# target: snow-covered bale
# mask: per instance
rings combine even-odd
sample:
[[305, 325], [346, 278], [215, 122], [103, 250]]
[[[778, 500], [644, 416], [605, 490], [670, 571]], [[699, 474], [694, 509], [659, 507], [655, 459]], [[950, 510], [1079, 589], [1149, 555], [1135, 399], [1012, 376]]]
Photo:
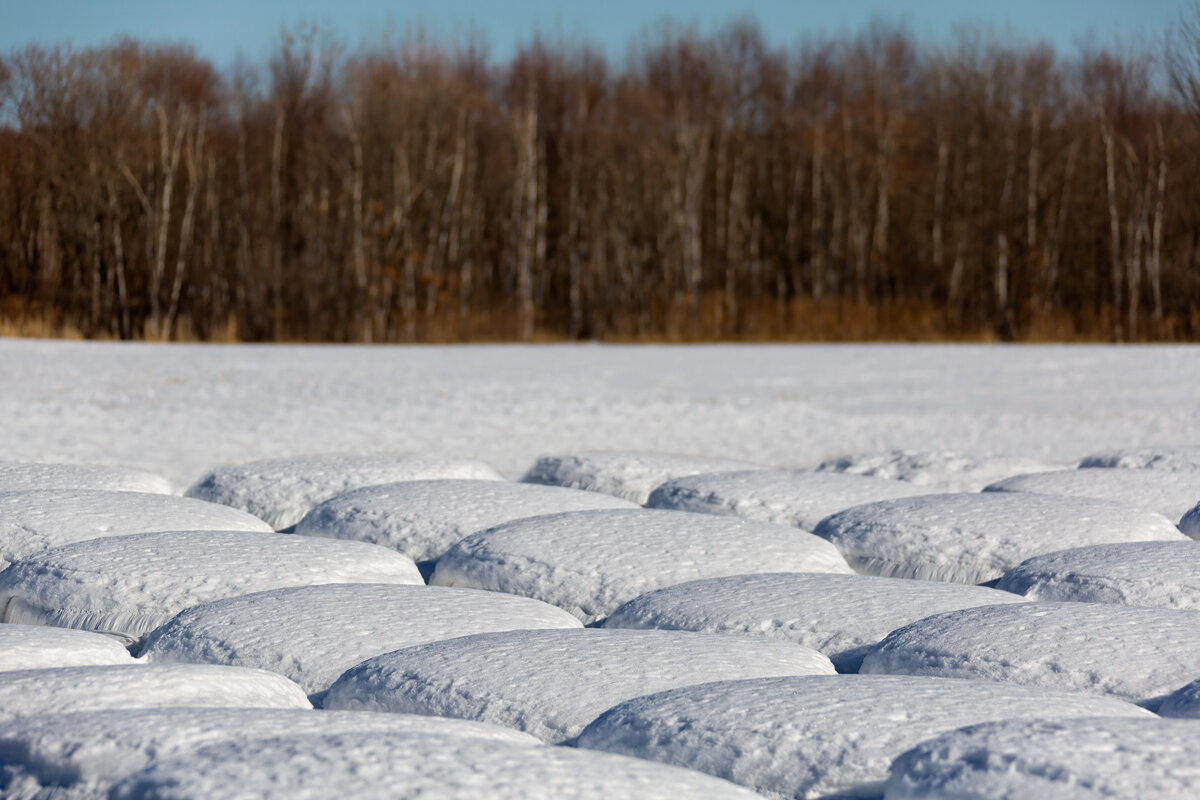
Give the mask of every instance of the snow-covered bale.
[[865, 574], [978, 584], [994, 580], [1026, 559], [1044, 553], [1087, 545], [1134, 541], [1186, 541], [1186, 537], [1168, 520], [1159, 514], [1101, 500], [1060, 496], [992, 492], [980, 494], [933, 495], [878, 502], [852, 508], [824, 519], [813, 532], [837, 545], [852, 567]]
[[330, 689], [324, 701], [325, 708], [413, 713], [462, 718], [509, 726], [556, 744], [570, 739], [606, 709], [624, 700], [658, 691], [715, 680], [792, 675], [834, 674], [833, 666], [823, 654], [793, 643], [756, 637], [717, 636], [685, 632], [586, 629], [518, 631], [470, 636], [408, 648], [373, 658], [347, 671]]
[[1014, 475], [1059, 469], [1061, 465], [1054, 465], [1033, 459], [1007, 456], [977, 457], [949, 450], [916, 451], [912, 450], [894, 450], [885, 452], [853, 454], [826, 460], [816, 468], [822, 472], [837, 472], [902, 481], [944, 492], [974, 492], [995, 481]]
[[1184, 686], [1167, 696], [1156, 709], [1156, 713], [1164, 717], [1188, 718], [1193, 719], [1200, 718], [1200, 678]]
[[647, 507], [731, 516], [797, 527], [810, 531], [825, 517], [853, 506], [876, 501], [929, 494], [930, 490], [907, 483], [846, 474], [779, 470], [705, 474], [672, 480], [656, 488], [646, 503]]
[[886, 800], [1014, 800], [1018, 798], [1053, 798], [1057, 800], [1110, 800], [1114, 798], [1137, 798], [1141, 800], [1171, 800], [1200, 796], [1200, 772], [1196, 769], [1195, 744], [1196, 722], [1180, 721], [1098, 718], [1094, 719], [1015, 721], [989, 723], [950, 732], [916, 746], [894, 761], [886, 788]]
[[868, 653], [861, 666], [861, 672], [981, 679], [1116, 696], [1152, 708], [1165, 696], [1200, 673], [1200, 611], [1147, 608], [1100, 604], [1032, 602], [961, 610], [934, 615], [896, 630]]
[[10, 563], [47, 549], [86, 540], [137, 533], [173, 530], [217, 530], [259, 532], [270, 532], [271, 528], [259, 519], [242, 511], [196, 499], [152, 493], [65, 489], [0, 492], [0, 570]]
[[314, 506], [341, 493], [369, 486], [402, 481], [448, 479], [501, 480], [501, 476], [490, 466], [478, 461], [424, 454], [407, 453], [366, 455], [332, 454], [299, 456], [219, 467], [208, 473], [186, 490], [186, 495], [242, 509], [267, 522], [276, 530], [287, 528], [295, 524]]
[[403, 555], [373, 545], [270, 533], [247, 534], [235, 531], [171, 531], [91, 540], [37, 553], [0, 572], [0, 621], [51, 625], [117, 634], [137, 640], [190, 606], [269, 589], [329, 583], [370, 583], [423, 584], [415, 564]]
[[1024, 601], [1009, 593], [977, 586], [850, 575], [795, 573], [741, 575], [690, 582], [648, 593], [622, 606], [604, 621], [604, 628], [662, 629], [764, 636], [790, 640], [828, 655], [840, 672], [855, 672], [867, 650], [895, 629], [935, 613], [969, 607]]
[[1181, 519], [1178, 526], [1183, 533], [1193, 539], [1200, 539], [1200, 503], [1186, 513]]
[[634, 504], [611, 496], [558, 487], [494, 481], [452, 480], [434, 480], [397, 483], [371, 487], [342, 494], [313, 508], [296, 526], [296, 534], [363, 541], [390, 547], [420, 562], [436, 559], [457, 542], [470, 534], [517, 519], [564, 512], [600, 509], [635, 508]]
[[0, 624], [0, 671], [23, 670], [75, 666], [134, 664], [134, 660], [120, 640], [113, 637], [82, 631], [36, 625]]
[[1079, 469], [1100, 468], [1144, 469], [1183, 471], [1200, 470], [1200, 446], [1185, 446], [1181, 447], [1148, 447], [1120, 449], [1096, 453], [1083, 459], [1079, 465]]
[[150, 634], [140, 656], [151, 662], [200, 662], [264, 668], [286, 675], [312, 694], [325, 690], [347, 669], [373, 656], [414, 645], [478, 633], [523, 629], [580, 628], [580, 621], [563, 610], [532, 599], [475, 590], [419, 586], [334, 584], [268, 591], [240, 596], [188, 609]]
[[840, 676], [775, 678], [707, 683], [629, 700], [602, 714], [578, 737], [577, 746], [639, 757], [692, 769], [726, 779], [772, 797], [801, 798], [879, 796], [893, 759], [926, 738], [970, 724], [995, 720], [1097, 716], [1153, 718], [1149, 712], [1119, 700], [987, 682], [884, 676]]
[[80, 711], [174, 707], [312, 708], [304, 692], [293, 682], [276, 673], [245, 668], [187, 664], [135, 665], [81, 666], [6, 672], [0, 680], [0, 722]]
[[39, 490], [65, 490], [84, 489], [135, 492], [158, 494], [172, 494], [174, 490], [172, 484], [165, 477], [141, 470], [125, 467], [101, 465], [8, 461], [0, 461], [0, 492]]
[[581, 453], [541, 456], [520, 480], [526, 483], [554, 485], [614, 495], [641, 505], [646, 503], [653, 490], [667, 481], [698, 474], [770, 468], [749, 462], [703, 456], [647, 452], [579, 452]]
[[51, 797], [60, 800], [107, 797], [112, 785], [154, 763], [168, 759], [181, 758], [198, 749], [223, 742], [235, 742], [240, 746], [281, 736], [335, 735], [351, 733], [381, 737], [397, 735], [471, 737], [498, 743], [541, 746], [541, 741], [511, 729], [458, 720], [408, 715], [359, 712], [318, 712], [297, 709], [245, 708], [166, 708], [130, 710], [122, 709], [33, 716], [0, 725], [0, 796]]
[[1114, 469], [1072, 469], [1011, 477], [987, 486], [984, 491], [1018, 492], [1086, 497], [1108, 500], [1159, 512], [1175, 523], [1200, 500], [1200, 470]]
[[694, 772], [615, 755], [569, 749], [490, 741], [474, 736], [399, 734], [381, 735], [348, 733], [339, 735], [283, 737], [247, 743], [233, 741], [204, 747], [183, 757], [159, 762], [118, 784], [111, 793], [111, 800], [239, 800], [250, 797], [265, 800], [350, 797], [362, 800], [422, 800], [433, 797], [448, 800], [534, 800], [638, 798], [642, 800], [677, 800], [683, 796], [719, 800], [752, 800], [757, 796], [733, 784]]
[[795, 529], [741, 519], [656, 510], [616, 510], [567, 513], [515, 521], [465, 538], [448, 551], [439, 561], [430, 583], [437, 585], [470, 587], [533, 597], [563, 608], [587, 623], [598, 621], [626, 602], [646, 592], [687, 581], [720, 576], [784, 571], [844, 573], [852, 572], [836, 548], [820, 538]]
[[1200, 544], [1190, 541], [1177, 542], [1138, 542], [1102, 545], [1065, 550], [1031, 558], [1008, 572], [997, 584], [997, 588], [1036, 600], [1123, 604], [1127, 605], [1200, 610]]

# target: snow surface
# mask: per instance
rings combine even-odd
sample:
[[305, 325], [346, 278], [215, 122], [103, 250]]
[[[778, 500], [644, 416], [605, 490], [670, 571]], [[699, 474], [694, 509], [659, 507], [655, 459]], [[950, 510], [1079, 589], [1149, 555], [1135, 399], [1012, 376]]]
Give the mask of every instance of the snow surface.
[[86, 489], [167, 494], [175, 492], [172, 484], [165, 477], [141, 470], [119, 466], [30, 462], [0, 461], [0, 492], [61, 489]]
[[303, 691], [294, 683], [275, 673], [246, 668], [171, 664], [155, 665], [136, 664], [113, 666], [82, 666], [5, 672], [0, 680], [0, 723], [67, 712], [184, 706], [195, 707], [312, 708]]
[[837, 545], [853, 568], [865, 574], [978, 584], [997, 579], [1014, 566], [1035, 555], [1076, 547], [1113, 542], [1187, 540], [1173, 524], [1159, 514], [1101, 500], [1061, 496], [995, 492], [979, 494], [933, 495], [872, 503], [852, 508], [824, 519], [813, 532]]
[[1020, 492], [1087, 497], [1109, 500], [1157, 512], [1176, 522], [1200, 500], [1200, 470], [1122, 469], [1073, 469], [1011, 477], [988, 486], [984, 491]]
[[1193, 539], [1200, 539], [1200, 503], [1186, 513], [1181, 519], [1178, 526], [1183, 533]]
[[86, 540], [137, 533], [170, 530], [227, 530], [269, 532], [271, 528], [257, 518], [238, 510], [194, 499], [160, 494], [95, 490], [49, 490], [0, 492], [0, 570], [10, 563], [50, 548]]
[[270, 589], [326, 583], [424, 583], [414, 563], [400, 554], [369, 544], [264, 533], [246, 533], [235, 531], [173, 531], [90, 540], [38, 553], [0, 572], [0, 621], [52, 625], [118, 634], [137, 640], [188, 607], [229, 597]]
[[818, 652], [792, 643], [757, 637], [717, 636], [687, 632], [586, 629], [518, 631], [474, 635], [408, 648], [373, 658], [347, 671], [330, 689], [323, 704], [330, 709], [389, 711], [463, 718], [513, 727], [555, 744], [570, 739], [607, 708], [632, 697], [713, 680], [790, 675], [834, 674], [831, 662]]
[[811, 467], [845, 453], [945, 449], [981, 458], [1009, 454], [1065, 465], [1098, 450], [1158, 443], [1200, 443], [1200, 349], [1187, 347], [932, 345], [611, 346], [577, 345], [426, 347], [195, 345], [8, 340], [0, 340], [0, 419], [20, 421], [0, 428], [0, 457], [7, 459], [125, 464], [158, 472], [183, 487], [216, 465], [323, 452], [410, 451], [484, 460], [509, 478], [519, 476], [543, 453], [597, 451], [695, 452], [785, 467]]
[[1113, 450], [1095, 453], [1083, 459], [1079, 465], [1079, 469], [1100, 468], [1149, 469], [1179, 471], [1200, 470], [1200, 446], [1185, 446], [1181, 447], [1139, 447]]
[[293, 526], [314, 506], [344, 492], [369, 486], [404, 481], [446, 479], [501, 480], [494, 469], [482, 462], [430, 454], [403, 453], [399, 454], [338, 454], [306, 455], [219, 467], [207, 473], [187, 490], [186, 495], [239, 508], [267, 521], [275, 530]]
[[602, 619], [624, 603], [648, 591], [701, 578], [781, 571], [851, 573], [844, 559], [827, 541], [793, 528], [732, 518], [656, 510], [612, 510], [576, 512], [518, 520], [471, 536], [459, 542], [439, 560], [430, 584], [484, 589], [532, 597], [563, 608], [589, 624]]
[[58, 800], [80, 800], [106, 797], [112, 785], [156, 762], [180, 758], [197, 749], [222, 742], [235, 742], [241, 748], [254, 741], [287, 736], [334, 735], [352, 733], [379, 737], [399, 735], [470, 737], [505, 744], [542, 746], [539, 740], [511, 729], [458, 720], [409, 715], [360, 712], [318, 712], [296, 709], [177, 708], [114, 710], [40, 715], [0, 724], [0, 795], [7, 797], [52, 797]]
[[1031, 558], [1008, 572], [997, 584], [997, 588], [1036, 600], [1106, 603], [1200, 610], [1200, 543], [1186, 541], [1182, 542], [1139, 542], [1101, 545], [1065, 550]]
[[365, 541], [393, 548], [417, 561], [434, 560], [467, 535], [510, 521], [527, 517], [573, 511], [635, 507], [632, 503], [610, 496], [564, 488], [495, 481], [453, 480], [433, 480], [390, 484], [372, 487], [342, 494], [315, 507], [296, 526], [296, 534]]
[[646, 452], [582, 452], [540, 457], [521, 479], [525, 483], [553, 485], [610, 494], [644, 506], [656, 487], [666, 482], [683, 477], [707, 473], [770, 469], [759, 464], [705, 456]]
[[267, 669], [286, 675], [312, 694], [326, 690], [343, 672], [370, 657], [413, 645], [477, 633], [523, 629], [582, 627], [578, 620], [564, 611], [539, 601], [491, 592], [437, 587], [358, 584], [335, 584], [268, 591], [240, 596], [188, 609], [150, 634], [140, 655], [150, 662], [192, 662], [229, 664]]
[[116, 638], [88, 632], [34, 625], [0, 624], [0, 671], [22, 670], [74, 666], [131, 664], [135, 661], [122, 643]]
[[774, 678], [706, 683], [629, 700], [606, 712], [588, 726], [576, 741], [578, 746], [649, 759], [722, 777], [772, 797], [876, 796], [881, 794], [891, 761], [907, 749], [936, 734], [974, 723], [996, 720], [1098, 716], [1153, 717], [1148, 711], [1115, 699], [986, 682], [887, 676], [839, 676]]
[[248, 743], [230, 742], [205, 747], [183, 758], [160, 762], [118, 784], [111, 794], [112, 800], [229, 799], [356, 798], [360, 800], [403, 800], [421, 798], [524, 800], [610, 800], [614, 798], [643, 798], [647, 800], [676, 800], [693, 797], [719, 800], [757, 797], [735, 785], [697, 773], [625, 757], [576, 750], [489, 741], [476, 736], [368, 735], [348, 733], [339, 735], [285, 737]]
[[1156, 709], [1156, 713], [1164, 717], [1192, 718], [1193, 719], [1200, 718], [1200, 678], [1184, 686], [1167, 696]]
[[861, 673], [883, 673], [981, 679], [1116, 696], [1153, 708], [1166, 695], [1200, 674], [1200, 611], [1148, 608], [1104, 604], [1033, 602], [960, 610], [934, 615], [896, 630], [868, 653], [861, 666]]
[[1058, 466], [1032, 458], [1007, 456], [980, 457], [950, 450], [893, 450], [884, 452], [846, 455], [824, 461], [816, 467], [818, 471], [850, 474], [902, 481], [943, 492], [974, 492], [999, 479], [1018, 474], [1056, 470]]
[[896, 481], [834, 473], [771, 470], [763, 471], [718, 473], [687, 477], [670, 481], [656, 488], [646, 503], [647, 508], [654, 508], [733, 516], [797, 527], [810, 531], [825, 517], [853, 506], [881, 500], [929, 494], [929, 490]]
[[886, 800], [1015, 800], [1019, 798], [1052, 798], [1064, 800], [1110, 800], [1114, 798], [1136, 798], [1140, 800], [1172, 800], [1200, 796], [1200, 773], [1195, 764], [1195, 722], [1179, 721], [1099, 718], [1095, 719], [1018, 721], [988, 723], [945, 734], [911, 749], [895, 761], [887, 787]]
[[850, 575], [793, 573], [741, 575], [690, 582], [647, 593], [623, 605], [604, 621], [604, 628], [659, 629], [754, 635], [790, 640], [828, 655], [840, 672], [855, 672], [867, 650], [895, 629], [935, 613], [975, 606], [1019, 602], [1023, 599], [1006, 592], [975, 586]]

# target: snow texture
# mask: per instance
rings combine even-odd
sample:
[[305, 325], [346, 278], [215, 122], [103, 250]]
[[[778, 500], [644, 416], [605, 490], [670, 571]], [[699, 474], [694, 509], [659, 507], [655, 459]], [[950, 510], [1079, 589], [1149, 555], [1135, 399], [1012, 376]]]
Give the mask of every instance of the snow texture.
[[543, 630], [474, 635], [413, 647], [373, 658], [346, 672], [327, 693], [324, 707], [332, 709], [389, 711], [455, 717], [510, 726], [552, 743], [570, 740], [605, 709], [636, 696], [714, 680], [791, 675], [834, 674], [831, 662], [816, 651], [788, 642], [755, 637], [716, 636], [686, 632], [610, 630]]
[[0, 671], [22, 670], [74, 666], [134, 664], [134, 660], [122, 643], [116, 638], [88, 632], [34, 625], [0, 624]]
[[1079, 465], [1079, 469], [1097, 468], [1150, 469], [1176, 471], [1189, 471], [1200, 470], [1200, 446], [1185, 446], [1183, 447], [1147, 447], [1120, 449], [1096, 453], [1083, 459]]
[[646, 507], [732, 516], [797, 527], [810, 531], [825, 517], [853, 506], [881, 500], [929, 494], [929, 490], [904, 483], [848, 474], [771, 470], [708, 474], [675, 479], [658, 487], [650, 496]]
[[697, 474], [766, 469], [763, 465], [736, 460], [703, 456], [645, 452], [581, 452], [540, 457], [521, 479], [525, 483], [553, 485], [610, 494], [644, 506], [655, 488], [668, 481]]
[[967, 609], [934, 615], [894, 631], [868, 654], [861, 665], [861, 673], [883, 673], [981, 679], [1116, 696], [1153, 709], [1164, 696], [1200, 674], [1200, 611], [1147, 608], [1103, 604], [1034, 602]]
[[91, 540], [49, 550], [27, 558], [0, 573], [0, 621], [52, 625], [117, 634], [137, 640], [188, 607], [233, 596], [278, 588], [329, 583], [423, 584], [414, 562], [397, 553], [368, 544], [264, 533], [251, 534], [234, 531], [174, 531]]
[[270, 527], [258, 519], [241, 511], [194, 499], [160, 494], [74, 489], [0, 492], [0, 570], [15, 561], [50, 548], [96, 538], [165, 530], [224, 530], [270, 532]]
[[1020, 492], [1085, 497], [1109, 500], [1157, 512], [1176, 522], [1200, 500], [1200, 470], [1122, 469], [1073, 469], [1036, 474], [1015, 476], [987, 486], [984, 491]]
[[1036, 459], [1007, 456], [979, 457], [959, 452], [944, 450], [895, 450], [884, 452], [846, 455], [824, 461], [817, 467], [818, 471], [850, 474], [902, 481], [943, 492], [974, 492], [999, 479], [1018, 474], [1056, 470], [1057, 466]]
[[1123, 604], [1127, 605], [1200, 610], [1200, 545], [1190, 541], [1180, 542], [1139, 542], [1093, 546], [1060, 551], [1032, 558], [1009, 571], [997, 584], [997, 588], [1036, 600]]
[[143, 708], [185, 707], [312, 708], [303, 691], [294, 683], [275, 673], [245, 668], [174, 664], [156, 665], [135, 665], [66, 667], [5, 672], [0, 680], [0, 723], [69, 712]]
[[567, 513], [520, 520], [467, 537], [448, 551], [439, 561], [430, 582], [436, 585], [471, 587], [532, 597], [563, 608], [589, 624], [600, 620], [626, 602], [646, 592], [687, 581], [729, 575], [786, 571], [844, 573], [852, 572], [836, 548], [816, 536], [791, 528], [739, 519], [659, 510], [616, 510]]
[[1178, 526], [1183, 533], [1193, 539], [1200, 539], [1200, 503], [1186, 513], [1181, 519]]
[[1195, 680], [1167, 696], [1157, 708], [1156, 713], [1164, 717], [1189, 718], [1193, 719], [1200, 718], [1200, 680]]
[[855, 672], [867, 650], [895, 629], [935, 613], [975, 606], [1019, 602], [1023, 599], [1006, 592], [976, 586], [851, 575], [784, 573], [780, 574], [742, 575], [690, 582], [647, 593], [622, 606], [604, 621], [604, 628], [659, 629], [753, 635], [784, 639], [816, 649], [829, 657], [840, 672]]
[[296, 526], [296, 534], [358, 540], [391, 547], [419, 561], [434, 560], [467, 535], [516, 519], [563, 512], [599, 509], [634, 508], [634, 504], [613, 497], [571, 489], [496, 481], [452, 480], [434, 480], [389, 484], [349, 492], [322, 503], [307, 514]]
[[1140, 800], [1172, 800], [1200, 796], [1200, 776], [1195, 757], [1195, 722], [1179, 721], [1097, 718], [1093, 719], [1017, 721], [988, 723], [948, 733], [918, 745], [895, 760], [886, 789], [886, 800], [1016, 800], [1026, 798], [1064, 800], [1108, 800], [1131, 797]]
[[934, 735], [966, 725], [995, 720], [1098, 716], [1153, 717], [1149, 712], [1119, 700], [979, 681], [881, 676], [771, 678], [707, 683], [629, 700], [600, 715], [578, 738], [577, 746], [645, 758], [692, 769], [738, 783], [768, 796], [789, 798], [866, 797], [881, 795], [891, 761], [909, 748]]
[[526, 629], [581, 627], [579, 621], [562, 610], [534, 600], [491, 592], [420, 586], [335, 584], [268, 591], [236, 597], [188, 609], [150, 634], [140, 656], [151, 662], [197, 662], [257, 667], [282, 673], [298, 683], [311, 695], [327, 689], [344, 671], [371, 657], [413, 645], [477, 633]]
[[401, 481], [445, 479], [501, 480], [495, 470], [482, 462], [428, 454], [407, 453], [366, 455], [342, 454], [307, 455], [219, 467], [207, 473], [186, 491], [186, 495], [239, 508], [265, 520], [277, 531], [294, 525], [314, 506], [339, 494], [364, 487]]
[[826, 518], [813, 532], [837, 545], [852, 567], [865, 574], [978, 584], [994, 580], [1026, 559], [1044, 553], [1086, 545], [1133, 541], [1186, 541], [1175, 525], [1159, 514], [1101, 500], [1060, 496], [994, 492], [979, 494], [934, 495], [878, 502], [855, 507]]
[[229, 800], [251, 798], [290, 800], [297, 798], [354, 798], [361, 800], [413, 800], [433, 797], [448, 800], [610, 800], [617, 797], [644, 800], [677, 800], [691, 797], [718, 800], [751, 799], [756, 796], [732, 784], [700, 774], [635, 759], [593, 752], [490, 741], [476, 736], [391, 734], [382, 736], [347, 733], [339, 735], [285, 737], [248, 743], [230, 742], [208, 746], [182, 758], [160, 762], [118, 784], [110, 795], [115, 800]]
[[24, 798], [51, 797], [57, 800], [81, 800], [107, 797], [110, 786], [156, 762], [183, 757], [202, 747], [230, 741], [244, 747], [250, 742], [286, 736], [334, 735], [352, 733], [380, 737], [401, 735], [469, 737], [503, 744], [542, 746], [539, 740], [511, 729], [458, 720], [408, 715], [359, 712], [318, 712], [296, 709], [184, 708], [126, 710], [122, 709], [33, 716], [0, 725], [0, 796]]
[[173, 485], [164, 477], [141, 470], [126, 467], [82, 464], [0, 461], [0, 492], [39, 490], [60, 490], [83, 489], [168, 494], [174, 493]]

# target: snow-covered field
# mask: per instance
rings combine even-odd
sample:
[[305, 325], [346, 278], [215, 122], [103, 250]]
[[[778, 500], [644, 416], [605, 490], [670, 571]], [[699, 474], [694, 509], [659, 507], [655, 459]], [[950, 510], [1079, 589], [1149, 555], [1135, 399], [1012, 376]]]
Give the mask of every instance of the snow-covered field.
[[728, 346], [215, 347], [0, 341], [0, 798], [416, 797], [1165, 798], [1200, 796], [1200, 773], [1187, 745], [1200, 731], [1200, 439], [1200, 347]]

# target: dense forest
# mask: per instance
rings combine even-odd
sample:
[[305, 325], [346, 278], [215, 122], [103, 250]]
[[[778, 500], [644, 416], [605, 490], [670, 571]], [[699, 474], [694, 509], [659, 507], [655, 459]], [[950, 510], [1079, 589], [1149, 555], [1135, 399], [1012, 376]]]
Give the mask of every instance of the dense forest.
[[284, 34], [268, 61], [223, 72], [184, 46], [124, 41], [89, 49], [31, 47], [0, 58], [0, 322], [7, 331], [112, 338], [285, 341], [985, 339], [1138, 341], [1200, 339], [1200, 36], [1186, 22], [1151, 48], [1090, 46], [1072, 55], [974, 30], [934, 46], [881, 23], [857, 34], [774, 48], [753, 22], [737, 21], [710, 35], [664, 24], [643, 35], [616, 66], [587, 44], [534, 40], [500, 65], [471, 37], [441, 44], [416, 35], [350, 51], [314, 28]]

